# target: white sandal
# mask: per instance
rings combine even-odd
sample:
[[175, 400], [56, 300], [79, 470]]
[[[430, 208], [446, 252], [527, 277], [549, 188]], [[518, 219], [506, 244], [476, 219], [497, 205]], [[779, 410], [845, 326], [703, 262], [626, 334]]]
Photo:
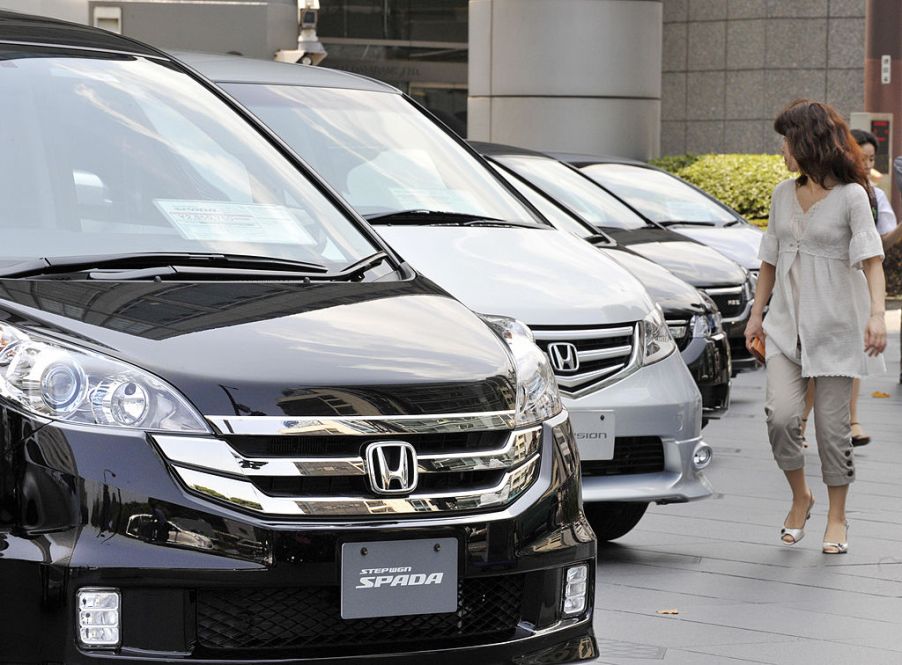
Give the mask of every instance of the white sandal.
[[[804, 527], [796, 529], [794, 528], [789, 528], [784, 525], [781, 529], [780, 534], [780, 538], [783, 543], [789, 545], [794, 545], [801, 541], [805, 534]], [[806, 524], [810, 518], [812, 509], [815, 502], [812, 492], [808, 509], [805, 520]], [[786, 535], [792, 540], [785, 540]], [[825, 548], [828, 543], [824, 543]]]
[[[822, 550], [824, 554], [844, 554], [848, 552], [848, 542], [830, 542], [824, 541], [822, 544]], [[849, 524], [847, 520], [845, 523], [846, 539], [848, 539], [848, 532]]]

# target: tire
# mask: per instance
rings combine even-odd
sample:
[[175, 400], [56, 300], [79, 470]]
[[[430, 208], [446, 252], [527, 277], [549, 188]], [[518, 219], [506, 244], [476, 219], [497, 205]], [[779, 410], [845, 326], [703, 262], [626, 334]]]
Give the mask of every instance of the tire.
[[646, 511], [649, 503], [629, 502], [594, 502], [584, 504], [584, 511], [599, 541], [610, 541], [624, 536], [636, 526]]

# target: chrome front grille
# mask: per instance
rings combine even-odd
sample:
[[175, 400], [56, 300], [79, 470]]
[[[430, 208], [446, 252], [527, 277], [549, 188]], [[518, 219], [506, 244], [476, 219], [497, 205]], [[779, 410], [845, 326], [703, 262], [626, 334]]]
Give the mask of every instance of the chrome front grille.
[[[390, 516], [489, 509], [506, 505], [526, 490], [538, 477], [542, 436], [541, 426], [511, 431], [512, 412], [492, 414], [367, 418], [293, 419], [208, 417], [222, 434], [216, 437], [153, 435], [153, 439], [184, 485], [195, 493], [240, 508], [269, 515], [292, 517]], [[414, 486], [403, 492], [379, 486], [378, 476], [366, 454], [368, 447], [379, 443], [412, 447], [416, 468]]]
[[747, 285], [738, 285], [729, 287], [703, 287], [702, 289], [715, 303], [722, 316], [724, 321], [728, 322], [742, 318], [750, 302], [750, 298]]
[[561, 392], [570, 396], [579, 396], [620, 379], [638, 366], [639, 331], [635, 323], [615, 326], [530, 326], [538, 345], [549, 357]]

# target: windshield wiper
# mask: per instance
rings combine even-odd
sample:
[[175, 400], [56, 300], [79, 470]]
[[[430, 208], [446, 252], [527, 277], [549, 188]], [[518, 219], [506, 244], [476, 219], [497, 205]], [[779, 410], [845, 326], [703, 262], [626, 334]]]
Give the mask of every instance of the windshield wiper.
[[401, 211], [365, 215], [366, 220], [373, 224], [416, 225], [436, 225], [440, 224], [447, 225], [470, 226], [497, 226], [535, 228], [533, 225], [474, 214], [422, 209], [413, 209]]
[[[179, 265], [201, 269], [223, 269], [237, 271], [242, 270], [291, 273], [313, 276], [328, 273], [328, 268], [321, 264], [259, 256], [213, 253], [123, 253], [108, 255], [52, 257], [44, 257], [8, 266], [0, 272], [0, 278], [18, 278], [101, 270], [115, 270], [162, 269], [160, 275], [177, 274]], [[151, 270], [141, 275], [145, 277], [153, 276]]]
[[373, 254], [349, 265], [337, 273], [332, 273], [328, 276], [335, 279], [353, 280], [363, 275], [370, 270], [388, 259], [388, 255], [383, 251], [378, 251]]
[[594, 245], [614, 246], [617, 243], [610, 237], [601, 233], [593, 233], [593, 234], [583, 237], [584, 240]]
[[658, 221], [660, 225], [665, 227], [670, 226], [678, 225], [697, 226], [717, 226], [717, 222], [705, 221], [699, 221], [677, 220]]

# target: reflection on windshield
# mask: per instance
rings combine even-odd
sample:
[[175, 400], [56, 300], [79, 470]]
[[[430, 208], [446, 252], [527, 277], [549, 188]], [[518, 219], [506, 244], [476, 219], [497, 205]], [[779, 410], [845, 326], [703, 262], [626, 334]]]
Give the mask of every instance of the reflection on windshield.
[[556, 229], [571, 233], [581, 238], [591, 237], [595, 232], [590, 226], [584, 225], [575, 219], [555, 202], [548, 198], [533, 187], [517, 177], [509, 173], [499, 166], [492, 163], [493, 168], [515, 189], [547, 219]]
[[247, 123], [190, 77], [163, 63], [138, 57], [64, 52], [15, 47], [15, 51], [0, 49], [4, 67], [0, 71], [0, 201], [1, 256], [18, 258], [131, 253], [216, 252], [304, 261], [339, 268], [372, 253], [376, 249], [329, 201]]
[[647, 223], [622, 203], [592, 182], [569, 167], [553, 159], [539, 156], [523, 155], [510, 156], [506, 155], [497, 158], [497, 160], [550, 196], [566, 206], [582, 219], [593, 225], [627, 230], [645, 228]]
[[476, 160], [449, 136], [397, 94], [368, 91], [277, 85], [226, 84], [225, 88], [256, 114], [339, 191], [360, 213], [368, 216], [417, 209], [443, 211], [483, 218], [540, 225], [539, 221]]
[[580, 169], [587, 175], [620, 196], [649, 219], [656, 222], [681, 221], [686, 222], [709, 223], [720, 226], [736, 221], [735, 217], [702, 194], [678, 179], [665, 173], [651, 169], [623, 164], [595, 164]]

